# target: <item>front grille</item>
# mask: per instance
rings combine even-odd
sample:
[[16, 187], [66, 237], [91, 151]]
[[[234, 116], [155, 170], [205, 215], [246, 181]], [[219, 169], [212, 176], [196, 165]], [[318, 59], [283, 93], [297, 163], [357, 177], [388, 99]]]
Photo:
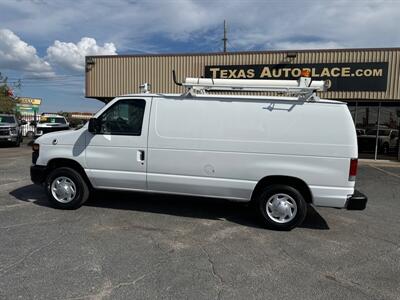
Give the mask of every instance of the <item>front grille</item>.
[[0, 136], [8, 136], [10, 132], [9, 129], [0, 129]]

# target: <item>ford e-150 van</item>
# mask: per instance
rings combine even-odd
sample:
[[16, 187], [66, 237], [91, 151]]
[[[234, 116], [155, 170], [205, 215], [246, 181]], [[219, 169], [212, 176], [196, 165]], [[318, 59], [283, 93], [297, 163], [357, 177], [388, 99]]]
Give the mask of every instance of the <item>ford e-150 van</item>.
[[[255, 204], [266, 226], [277, 229], [290, 229], [300, 224], [305, 218], [308, 205], [353, 209], [362, 209], [366, 207], [367, 197], [354, 190], [357, 167], [357, 137], [351, 115], [345, 103], [336, 101], [319, 99], [315, 92], [325, 88], [324, 82], [312, 81], [308, 77], [297, 80], [239, 80], [187, 78], [184, 84], [189, 91], [183, 95], [144, 93], [117, 97], [100, 110], [86, 125], [79, 130], [51, 133], [38, 138], [33, 146], [31, 177], [33, 182], [44, 186], [50, 201], [55, 207], [69, 209], [78, 207], [87, 200], [92, 189], [102, 189], [175, 194], [227, 199]], [[210, 94], [212, 90], [257, 91], [274, 91], [280, 96], [265, 96]]]

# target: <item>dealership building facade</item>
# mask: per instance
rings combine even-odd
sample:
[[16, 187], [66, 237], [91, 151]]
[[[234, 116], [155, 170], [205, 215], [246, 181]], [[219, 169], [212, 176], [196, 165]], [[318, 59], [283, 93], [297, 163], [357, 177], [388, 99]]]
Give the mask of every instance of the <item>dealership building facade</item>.
[[146, 82], [151, 84], [151, 91], [155, 93], [181, 93], [185, 91], [174, 83], [172, 73], [175, 69], [178, 81], [182, 81], [187, 77], [204, 77], [238, 79], [297, 79], [300, 75], [302, 69], [309, 69], [313, 80], [328, 80], [329, 91], [320, 93], [320, 97], [339, 100], [347, 102], [357, 128], [360, 158], [399, 159], [400, 93], [400, 48], [382, 48], [376, 49], [301, 50], [213, 53], [137, 55], [100, 56], [86, 56], [86, 97], [93, 98], [106, 102], [118, 95], [134, 93], [139, 93], [139, 86]]

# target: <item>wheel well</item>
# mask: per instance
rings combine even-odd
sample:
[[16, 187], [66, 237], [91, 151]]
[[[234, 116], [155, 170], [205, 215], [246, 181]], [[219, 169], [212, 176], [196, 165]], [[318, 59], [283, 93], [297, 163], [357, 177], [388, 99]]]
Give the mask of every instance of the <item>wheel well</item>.
[[306, 183], [302, 180], [298, 178], [289, 176], [268, 176], [261, 179], [257, 184], [252, 194], [251, 200], [254, 201], [261, 192], [265, 187], [274, 184], [283, 184], [291, 186], [297, 189], [302, 195], [307, 203], [312, 203], [312, 195], [311, 191]]
[[75, 170], [76, 171], [80, 174], [88, 185], [88, 186], [92, 188], [92, 187], [91, 183], [86, 174], [86, 173], [81, 165], [77, 162], [71, 159], [59, 158], [55, 158], [57, 159], [53, 159], [48, 162], [48, 172], [50, 172], [55, 169], [57, 168], [64, 167], [68, 167]]

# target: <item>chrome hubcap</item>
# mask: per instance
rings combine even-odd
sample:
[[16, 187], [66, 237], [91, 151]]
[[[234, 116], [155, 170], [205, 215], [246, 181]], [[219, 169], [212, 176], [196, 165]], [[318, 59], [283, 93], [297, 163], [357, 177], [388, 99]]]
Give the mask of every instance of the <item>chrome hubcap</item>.
[[274, 221], [278, 223], [285, 223], [289, 222], [294, 219], [297, 213], [297, 205], [294, 199], [290, 196], [286, 194], [280, 193], [274, 195], [269, 198], [266, 204], [266, 211], [268, 216]]
[[53, 197], [58, 201], [62, 203], [67, 203], [71, 201], [75, 198], [76, 194], [76, 187], [73, 181], [67, 177], [62, 176], [55, 179], [54, 179], [51, 185], [51, 192]]

